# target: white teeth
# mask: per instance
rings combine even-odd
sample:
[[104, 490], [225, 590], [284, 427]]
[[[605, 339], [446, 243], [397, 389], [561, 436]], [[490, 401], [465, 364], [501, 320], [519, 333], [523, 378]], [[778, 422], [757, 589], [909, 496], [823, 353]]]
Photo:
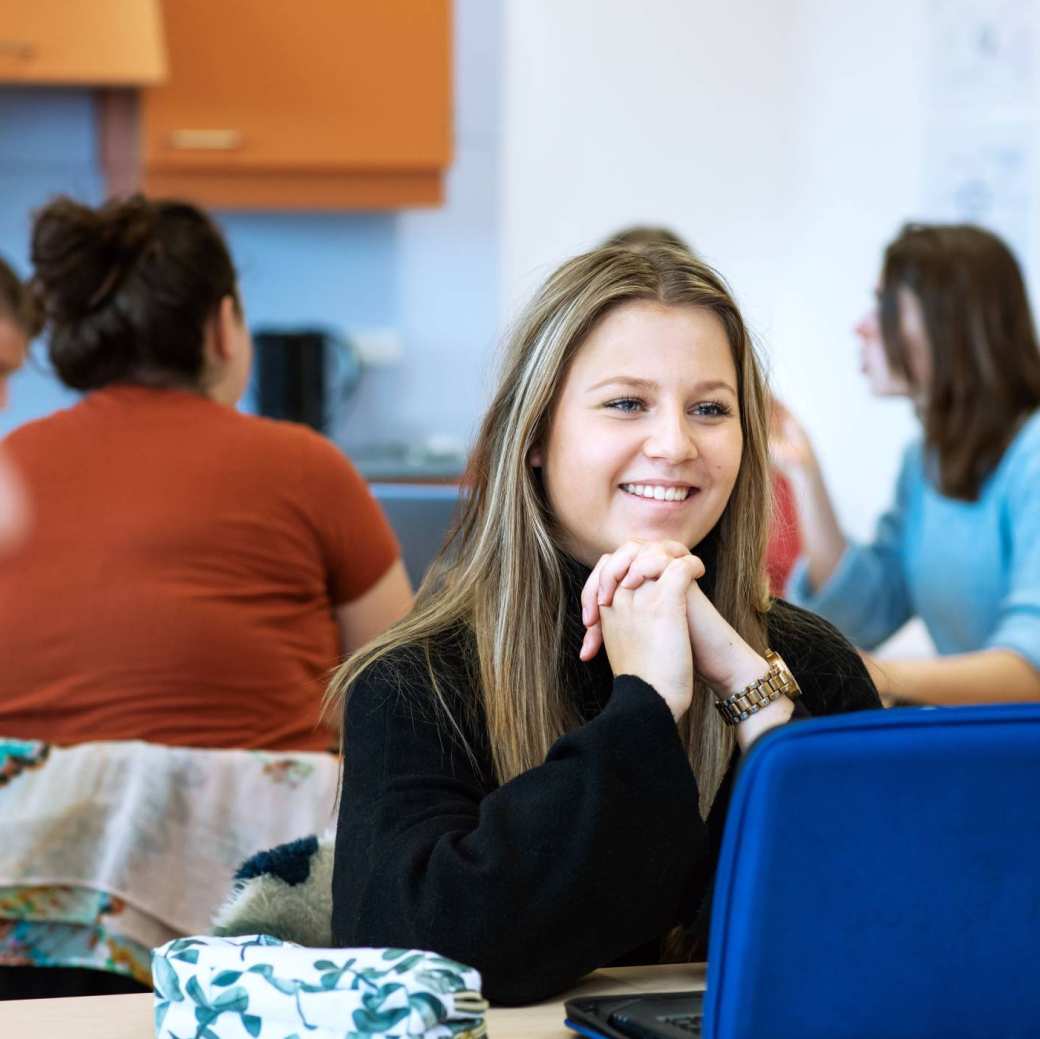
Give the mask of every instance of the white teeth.
[[662, 501], [683, 501], [689, 496], [690, 488], [686, 487], [669, 487], [633, 484], [623, 484], [621, 489], [630, 494], [650, 499]]

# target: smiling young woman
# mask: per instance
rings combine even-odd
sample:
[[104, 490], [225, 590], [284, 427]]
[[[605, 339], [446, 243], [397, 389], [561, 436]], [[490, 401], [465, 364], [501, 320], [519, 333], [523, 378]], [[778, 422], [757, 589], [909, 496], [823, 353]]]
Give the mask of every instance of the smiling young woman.
[[[718, 274], [682, 250], [605, 248], [573, 259], [549, 278], [510, 337], [499, 387], [480, 431], [472, 462], [471, 493], [450, 544], [434, 565], [409, 616], [340, 668], [330, 690], [333, 701], [345, 695], [344, 774], [333, 884], [333, 934], [340, 944], [429, 948], [478, 967], [491, 1000], [517, 1003], [540, 999], [604, 964], [656, 962], [666, 953], [704, 957], [708, 894], [737, 758], [759, 731], [801, 715], [878, 706], [876, 691], [854, 650], [828, 624], [767, 597], [762, 564], [769, 510], [765, 394], [754, 352], [735, 302]], [[745, 693], [759, 709], [732, 709]]]

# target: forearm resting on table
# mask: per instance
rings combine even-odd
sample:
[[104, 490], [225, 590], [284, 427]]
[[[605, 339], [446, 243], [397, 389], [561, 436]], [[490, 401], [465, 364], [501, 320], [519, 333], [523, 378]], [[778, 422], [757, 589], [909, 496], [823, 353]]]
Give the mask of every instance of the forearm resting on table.
[[814, 592], [819, 590], [828, 580], [838, 565], [847, 546], [847, 541], [839, 525], [822, 473], [817, 464], [812, 464], [792, 473], [789, 479], [798, 516], [799, 532], [808, 567], [808, 577]]
[[924, 660], [886, 660], [868, 659], [868, 667], [882, 695], [923, 704], [959, 705], [1040, 700], [1040, 672], [1022, 657], [1011, 650], [994, 649]]

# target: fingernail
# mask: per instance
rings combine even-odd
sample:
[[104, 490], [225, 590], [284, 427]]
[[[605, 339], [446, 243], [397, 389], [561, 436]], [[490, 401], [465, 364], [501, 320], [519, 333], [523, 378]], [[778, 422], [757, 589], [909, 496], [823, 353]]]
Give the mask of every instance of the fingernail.
[[590, 615], [590, 608], [583, 606], [582, 611], [582, 617], [583, 623], [588, 627]]

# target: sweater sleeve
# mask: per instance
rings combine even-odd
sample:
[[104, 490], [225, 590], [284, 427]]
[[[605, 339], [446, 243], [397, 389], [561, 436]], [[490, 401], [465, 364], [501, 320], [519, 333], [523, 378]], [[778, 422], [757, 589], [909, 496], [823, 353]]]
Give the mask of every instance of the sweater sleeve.
[[485, 995], [496, 1003], [515, 1004], [537, 1001], [572, 985], [584, 974], [661, 935], [677, 922], [708, 852], [706, 829], [698, 813], [698, 789], [667, 706], [650, 686], [631, 676], [618, 676], [608, 705], [592, 720], [556, 741], [543, 763], [498, 787], [484, 777], [489, 768], [468, 757], [428, 688], [399, 688], [366, 672], [350, 694], [346, 716], [345, 771], [338, 826], [333, 884], [333, 934], [338, 945], [413, 947], [436, 951], [481, 970]]
[[873, 541], [869, 544], [849, 543], [836, 568], [827, 581], [818, 589], [813, 588], [809, 579], [807, 562], [804, 557], [796, 564], [788, 583], [787, 594], [791, 601], [824, 617], [835, 625], [856, 644], [868, 649], [874, 648], [895, 632], [914, 615], [914, 611], [906, 580], [905, 535], [911, 499], [921, 480], [920, 444], [915, 444], [908, 449], [904, 457], [893, 505], [879, 520]]
[[[1008, 562], [1008, 588], [1001, 604], [996, 626], [985, 648], [999, 648], [1013, 650], [1040, 672], [1040, 452], [1020, 452], [1014, 475], [1009, 481], [1009, 488], [1002, 521], [1009, 549]], [[1040, 427], [1035, 427], [1032, 443], [1040, 443]]]

